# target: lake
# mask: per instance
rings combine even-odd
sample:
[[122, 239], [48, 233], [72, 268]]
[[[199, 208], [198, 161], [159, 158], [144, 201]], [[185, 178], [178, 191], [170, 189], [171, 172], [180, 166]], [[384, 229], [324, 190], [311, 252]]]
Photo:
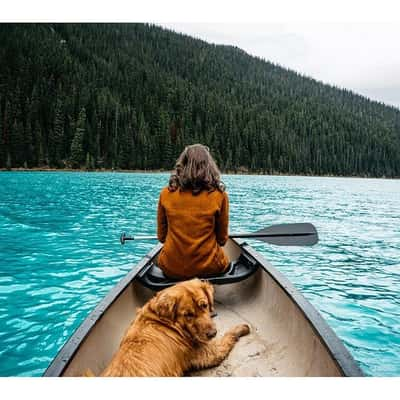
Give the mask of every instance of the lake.
[[[168, 183], [168, 173], [4, 172], [0, 172], [0, 376], [40, 376], [70, 335], [114, 284], [130, 270], [155, 243], [149, 242], [131, 242], [123, 246], [118, 242], [122, 230], [132, 234], [154, 234], [156, 230], [156, 210], [159, 191]], [[400, 180], [349, 178], [223, 175], [230, 198], [230, 231], [251, 232], [273, 224], [296, 222], [311, 222], [318, 228], [320, 243], [312, 247], [278, 247], [255, 241], [249, 242], [287, 277], [320, 312], [344, 343], [366, 374], [374, 376], [400, 376]]]

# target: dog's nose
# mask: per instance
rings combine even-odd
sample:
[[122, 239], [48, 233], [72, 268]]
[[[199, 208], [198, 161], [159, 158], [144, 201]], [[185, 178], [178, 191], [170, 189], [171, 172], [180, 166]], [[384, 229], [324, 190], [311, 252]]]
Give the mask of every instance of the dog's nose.
[[210, 339], [216, 336], [217, 332], [217, 330], [216, 329], [212, 329], [207, 332], [207, 337]]

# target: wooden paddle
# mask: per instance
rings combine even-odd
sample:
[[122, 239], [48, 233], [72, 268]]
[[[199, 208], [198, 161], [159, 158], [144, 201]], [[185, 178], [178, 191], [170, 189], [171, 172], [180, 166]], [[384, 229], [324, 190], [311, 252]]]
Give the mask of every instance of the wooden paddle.
[[[262, 229], [252, 233], [236, 233], [228, 235], [231, 238], [249, 238], [259, 240], [271, 244], [283, 246], [312, 246], [318, 242], [318, 234], [316, 229], [311, 223], [293, 223], [291, 224], [285, 224], [273, 225]], [[122, 245], [128, 240], [157, 240], [157, 236], [137, 236], [133, 237], [127, 236], [125, 232], [120, 235], [120, 241]]]

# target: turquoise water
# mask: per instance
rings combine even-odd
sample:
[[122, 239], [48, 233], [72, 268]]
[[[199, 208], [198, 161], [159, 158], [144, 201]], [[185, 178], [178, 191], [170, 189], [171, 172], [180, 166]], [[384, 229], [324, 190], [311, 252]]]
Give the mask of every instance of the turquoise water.
[[[52, 172], [2, 172], [0, 176], [0, 376], [40, 376], [55, 355], [74, 330], [107, 292], [154, 244], [147, 242], [132, 242], [123, 247], [117, 241], [121, 232], [150, 234], [155, 232], [156, 205], [159, 191], [168, 182], [168, 174], [85, 173]], [[368, 375], [379, 376], [400, 376], [400, 181], [371, 179], [267, 176], [223, 176], [230, 195], [231, 231], [253, 231], [272, 224], [294, 222], [313, 222], [319, 231], [320, 243], [312, 248], [278, 247], [255, 241], [251, 243], [291, 280], [323, 315]]]

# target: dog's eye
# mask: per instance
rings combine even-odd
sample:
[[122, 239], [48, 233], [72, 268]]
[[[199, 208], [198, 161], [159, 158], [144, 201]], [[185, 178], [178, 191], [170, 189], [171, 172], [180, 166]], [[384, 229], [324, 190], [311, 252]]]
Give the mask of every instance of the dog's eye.
[[202, 302], [199, 304], [200, 308], [205, 309], [206, 309], [208, 308], [208, 304], [206, 302]]

